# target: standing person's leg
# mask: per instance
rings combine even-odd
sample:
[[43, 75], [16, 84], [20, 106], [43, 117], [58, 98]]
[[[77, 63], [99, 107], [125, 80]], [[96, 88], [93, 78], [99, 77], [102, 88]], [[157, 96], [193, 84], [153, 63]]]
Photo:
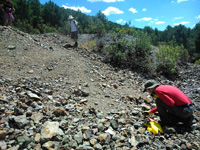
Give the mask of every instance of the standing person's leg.
[[8, 20], [5, 20], [4, 22], [4, 26], [7, 26], [8, 24]]
[[74, 34], [74, 37], [75, 45], [73, 46], [77, 47], [78, 45], [78, 34], [77, 30]]
[[8, 21], [9, 17], [8, 19], [9, 15], [5, 12], [4, 13], [4, 26], [7, 26], [8, 25]]
[[12, 26], [12, 21], [10, 19], [8, 22], [8, 26]]
[[0, 9], [0, 25], [3, 25], [4, 24], [3, 21], [4, 20], [3, 15], [4, 12]]
[[74, 39], [75, 45], [74, 43], [74, 47], [77, 47], [78, 45], [77, 39]]
[[75, 48], [76, 46], [76, 36], [75, 32], [71, 32], [71, 39], [73, 39], [75, 43], [74, 46]]
[[14, 17], [11, 13], [9, 20], [8, 25], [11, 26], [13, 25]]

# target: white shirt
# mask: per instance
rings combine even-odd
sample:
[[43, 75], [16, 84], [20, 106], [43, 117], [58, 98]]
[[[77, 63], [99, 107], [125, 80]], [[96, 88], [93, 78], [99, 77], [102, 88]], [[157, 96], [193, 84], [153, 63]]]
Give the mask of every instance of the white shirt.
[[70, 20], [71, 32], [73, 32], [77, 31], [76, 25], [78, 24], [76, 20], [72, 20], [71, 22]]

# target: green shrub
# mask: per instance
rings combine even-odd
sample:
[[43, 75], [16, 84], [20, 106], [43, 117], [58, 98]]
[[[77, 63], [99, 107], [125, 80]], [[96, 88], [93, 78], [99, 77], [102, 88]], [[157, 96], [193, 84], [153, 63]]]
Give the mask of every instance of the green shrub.
[[197, 65], [200, 65], [200, 59], [199, 59], [195, 61], [196, 66]]
[[177, 73], [178, 62], [179, 63], [184, 63], [188, 61], [189, 57], [188, 51], [181, 45], [181, 46], [176, 45], [172, 43], [170, 45], [166, 45], [160, 46], [159, 51], [156, 52], [157, 64], [157, 71], [163, 73], [165, 75], [173, 75]]
[[52, 27], [48, 24], [41, 24], [40, 23], [39, 28], [42, 34], [43, 33], [55, 33], [59, 31], [55, 28], [57, 27]]
[[135, 38], [137, 37], [126, 36], [124, 33], [120, 32], [117, 32], [119, 33], [113, 33], [112, 37], [111, 38], [111, 43], [105, 46], [105, 49], [108, 54], [108, 61], [115, 66], [120, 67], [124, 66], [122, 67], [130, 68], [130, 69], [142, 72], [146, 72], [150, 70], [149, 66], [149, 56], [151, 48], [151, 46], [149, 42], [148, 37], [146, 34], [141, 33], [137, 35], [139, 37]]
[[128, 41], [121, 35], [123, 34], [113, 34], [112, 36], [112, 40], [110, 44], [105, 46], [105, 50], [108, 52], [108, 56], [111, 63], [115, 66], [126, 66], [126, 62], [127, 60], [126, 56], [128, 51], [126, 50], [128, 50], [126, 44]]

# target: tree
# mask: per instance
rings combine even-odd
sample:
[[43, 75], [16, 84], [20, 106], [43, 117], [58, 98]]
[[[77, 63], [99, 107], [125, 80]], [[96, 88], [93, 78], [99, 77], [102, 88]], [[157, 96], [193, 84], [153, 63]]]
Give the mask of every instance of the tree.
[[23, 21], [24, 20], [29, 20], [30, 14], [30, 3], [26, 0], [16, 0], [16, 6], [14, 7], [18, 7], [16, 9], [15, 14], [14, 14], [16, 19], [19, 20]]
[[54, 26], [59, 26], [62, 19], [60, 18], [62, 18], [61, 14], [61, 10], [60, 10], [59, 6], [57, 6], [54, 2], [50, 1], [49, 2], [44, 4], [44, 7], [42, 15], [43, 19], [45, 24], [49, 23], [53, 26], [56, 27]]
[[33, 27], [33, 28], [37, 28], [40, 26], [38, 25], [42, 23], [41, 10], [41, 5], [39, 1], [40, 0], [28, 0], [30, 3], [31, 7], [31, 11], [30, 16]]
[[196, 53], [200, 53], [200, 23], [196, 24], [196, 25], [194, 29], [195, 34], [196, 32], [195, 39]]
[[96, 17], [102, 21], [103, 22], [107, 21], [107, 19], [105, 15], [100, 11], [96, 14]]

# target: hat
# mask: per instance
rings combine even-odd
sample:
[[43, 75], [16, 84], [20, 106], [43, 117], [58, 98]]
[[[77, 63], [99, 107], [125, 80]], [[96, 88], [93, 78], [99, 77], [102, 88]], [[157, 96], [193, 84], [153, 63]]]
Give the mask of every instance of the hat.
[[71, 14], [68, 19], [71, 20], [69, 19], [74, 19], [74, 18]]
[[145, 88], [143, 92], [146, 92], [147, 89], [154, 88], [159, 85], [161, 85], [159, 83], [154, 80], [149, 80], [144, 84], [144, 88]]

